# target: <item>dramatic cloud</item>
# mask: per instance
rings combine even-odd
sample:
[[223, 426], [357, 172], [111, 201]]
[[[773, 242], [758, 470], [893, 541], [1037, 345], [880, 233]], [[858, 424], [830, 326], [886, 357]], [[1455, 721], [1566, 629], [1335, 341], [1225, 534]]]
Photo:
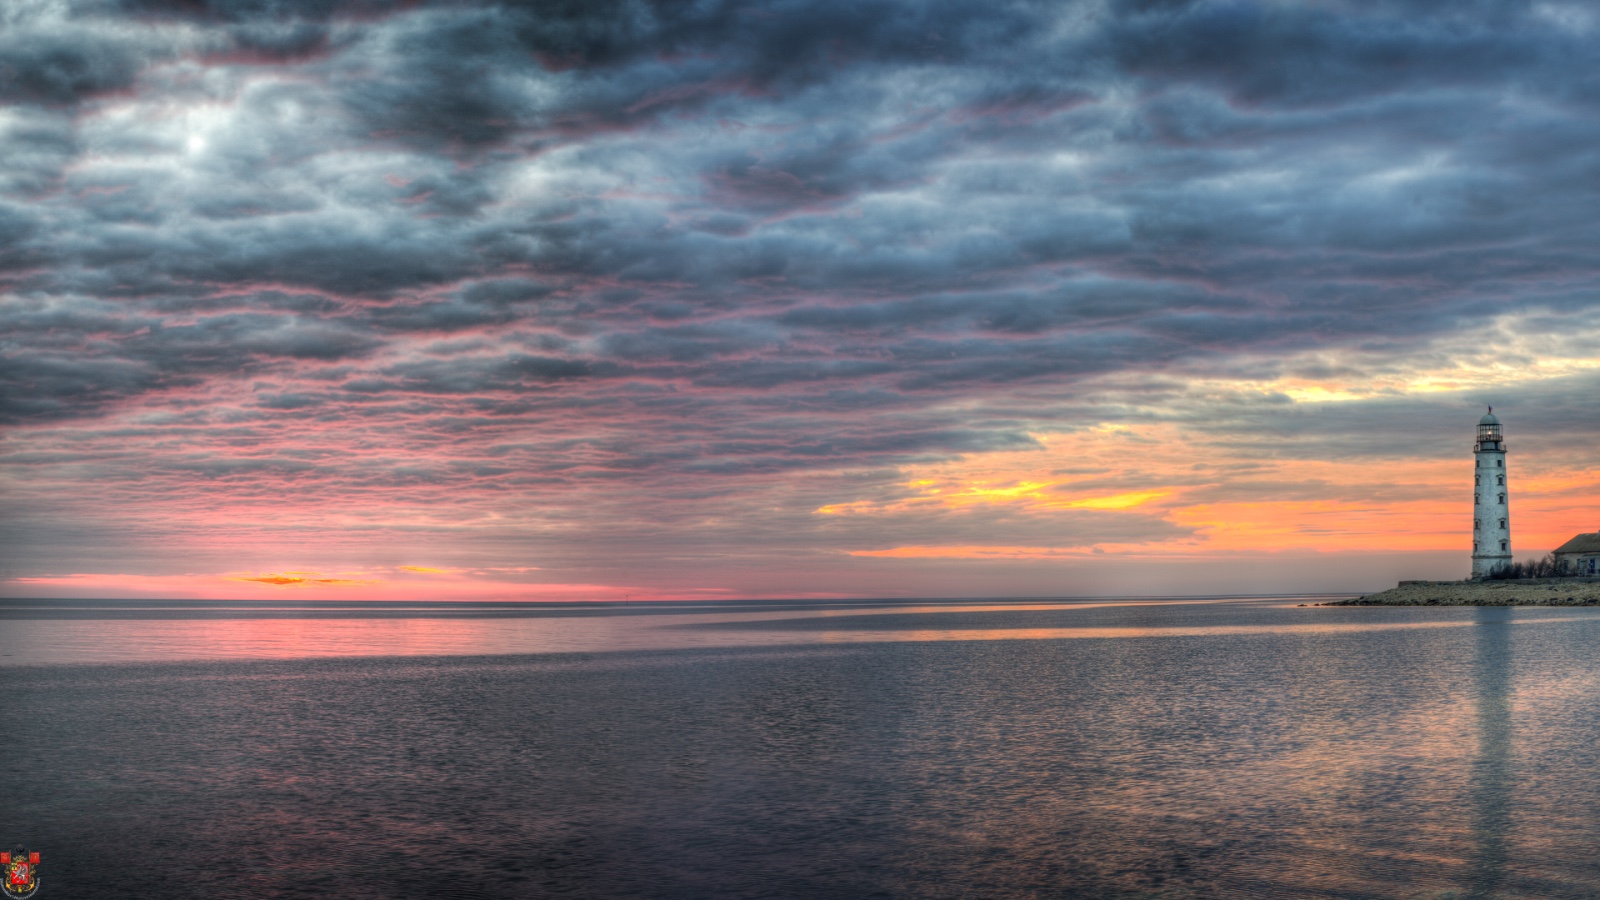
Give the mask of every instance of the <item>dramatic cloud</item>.
[[[1600, 17], [1583, 4], [680, 2], [19, 0], [0, 9], [0, 375], [6, 591], [196, 577], [209, 589], [364, 590], [442, 566], [461, 596], [688, 592], [1013, 593], [1243, 589], [1236, 561], [1246, 557], [1288, 586], [1373, 587], [1396, 566], [1435, 576], [1465, 570], [1466, 447], [1479, 403], [1497, 403], [1512, 437], [1518, 552], [1541, 551], [1596, 524], [1594, 449], [1600, 422]], [[1367, 578], [1335, 560], [1373, 553], [1413, 554]]]

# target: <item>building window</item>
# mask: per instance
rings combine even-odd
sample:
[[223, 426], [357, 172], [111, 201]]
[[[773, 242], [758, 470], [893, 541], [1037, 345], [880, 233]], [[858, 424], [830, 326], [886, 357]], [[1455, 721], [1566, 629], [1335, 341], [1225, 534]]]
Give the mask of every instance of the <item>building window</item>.
[[1500, 505], [1504, 505], [1506, 501], [1505, 494], [1501, 492], [1498, 496], [1498, 502]]
[[1475, 475], [1475, 485], [1481, 484], [1481, 475]]
[[1495, 462], [1497, 462], [1497, 467], [1502, 467], [1503, 469], [1504, 463], [1504, 459], [1499, 459]]
[[1507, 529], [1507, 520], [1503, 518], [1499, 520], [1499, 529]]
[[1507, 550], [1508, 545], [1507, 541], [1502, 540], [1500, 543], [1500, 550], [1503, 552]]
[[1474, 530], [1476, 531], [1481, 530], [1481, 520], [1474, 518]]
[[1504, 485], [1505, 483], [1504, 476], [1497, 476], [1497, 485]]

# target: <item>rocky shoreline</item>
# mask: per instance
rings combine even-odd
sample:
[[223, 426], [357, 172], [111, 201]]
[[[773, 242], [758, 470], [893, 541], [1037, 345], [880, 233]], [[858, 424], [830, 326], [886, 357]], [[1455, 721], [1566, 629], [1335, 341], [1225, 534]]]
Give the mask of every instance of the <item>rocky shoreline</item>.
[[1600, 578], [1550, 578], [1500, 581], [1404, 581], [1394, 588], [1374, 594], [1322, 604], [1329, 606], [1600, 606]]

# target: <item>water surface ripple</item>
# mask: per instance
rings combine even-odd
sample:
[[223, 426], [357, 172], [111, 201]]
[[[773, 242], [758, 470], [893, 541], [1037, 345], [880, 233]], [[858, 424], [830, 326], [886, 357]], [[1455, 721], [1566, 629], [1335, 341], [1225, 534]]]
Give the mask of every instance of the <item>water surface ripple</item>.
[[0, 758], [12, 781], [3, 840], [43, 850], [47, 890], [60, 897], [1477, 897], [1600, 897], [1600, 786], [1594, 724], [1600, 717], [1600, 610], [1304, 608], [1282, 600], [1184, 602], [744, 603], [611, 608], [237, 606], [0, 602], [0, 662], [11, 729]]

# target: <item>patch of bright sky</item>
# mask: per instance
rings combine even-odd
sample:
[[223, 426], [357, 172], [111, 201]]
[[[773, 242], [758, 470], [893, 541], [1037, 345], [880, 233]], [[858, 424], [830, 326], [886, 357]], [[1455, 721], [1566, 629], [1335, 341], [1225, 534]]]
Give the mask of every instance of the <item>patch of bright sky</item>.
[[1319, 351], [1284, 358], [1274, 367], [1285, 372], [1337, 369], [1351, 373], [1344, 379], [1284, 376], [1270, 379], [1199, 379], [1189, 382], [1196, 391], [1251, 391], [1282, 394], [1297, 401], [1326, 402], [1360, 401], [1381, 394], [1422, 394], [1472, 390], [1506, 390], [1521, 384], [1569, 376], [1600, 369], [1600, 336], [1578, 316], [1545, 317], [1538, 328], [1528, 328], [1526, 316], [1509, 314], [1497, 318], [1491, 325], [1467, 335], [1453, 335], [1407, 357], [1388, 349], [1377, 351], [1350, 350], [1338, 353]]

